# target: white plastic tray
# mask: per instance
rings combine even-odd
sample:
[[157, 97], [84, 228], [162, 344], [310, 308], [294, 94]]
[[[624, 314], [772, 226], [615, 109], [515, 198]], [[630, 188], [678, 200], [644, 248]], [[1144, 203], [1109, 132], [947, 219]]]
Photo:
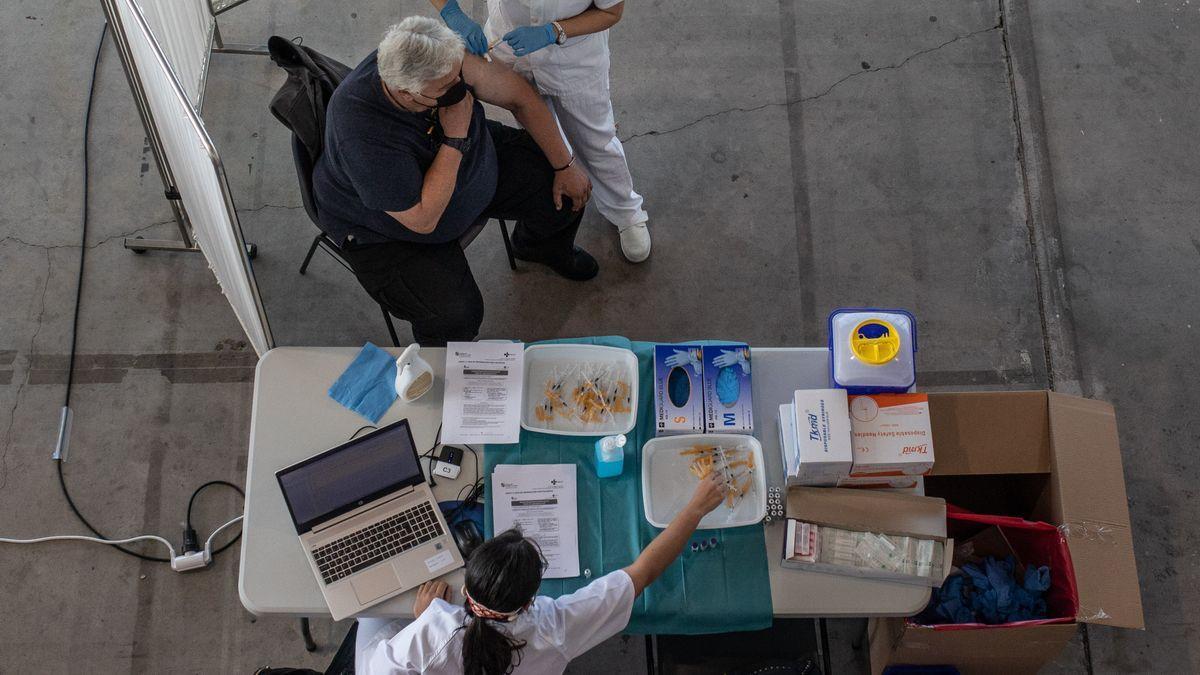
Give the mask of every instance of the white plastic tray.
[[[638, 406], [638, 359], [630, 350], [605, 346], [574, 344], [529, 345], [525, 351], [523, 397], [521, 426], [528, 430], [552, 434], [575, 436], [599, 436], [628, 433], [634, 428]], [[543, 402], [546, 381], [552, 378], [555, 370], [583, 364], [609, 365], [621, 373], [621, 378], [630, 384], [630, 412], [615, 415], [605, 423], [587, 424], [577, 420], [563, 420], [557, 417], [548, 423], [537, 420], [534, 410]]]
[[753, 436], [737, 434], [690, 434], [686, 435], [658, 437], [647, 442], [642, 448], [642, 495], [646, 520], [656, 527], [664, 529], [688, 502], [695, 489], [697, 480], [689, 471], [690, 458], [678, 453], [697, 444], [718, 444], [728, 448], [747, 446], [754, 455], [756, 468], [749, 493], [732, 510], [723, 503], [700, 521], [698, 529], [716, 529], [749, 525], [759, 522], [766, 516], [766, 494], [765, 471], [761, 444]]

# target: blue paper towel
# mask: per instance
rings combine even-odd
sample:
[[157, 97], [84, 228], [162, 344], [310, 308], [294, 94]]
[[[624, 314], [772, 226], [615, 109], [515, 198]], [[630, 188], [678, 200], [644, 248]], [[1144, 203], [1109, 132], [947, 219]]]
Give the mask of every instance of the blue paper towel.
[[397, 397], [395, 389], [396, 367], [395, 359], [389, 354], [368, 341], [363, 347], [354, 360], [328, 390], [329, 396], [339, 403], [362, 416], [374, 424], [380, 420]]

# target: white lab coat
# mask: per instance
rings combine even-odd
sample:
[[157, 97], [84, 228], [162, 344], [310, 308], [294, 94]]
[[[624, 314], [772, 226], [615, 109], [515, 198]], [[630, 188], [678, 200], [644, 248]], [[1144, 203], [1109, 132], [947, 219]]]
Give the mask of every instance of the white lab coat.
[[[553, 673], [562, 673], [571, 660], [624, 629], [630, 618], [635, 594], [632, 580], [622, 569], [599, 578], [574, 593], [554, 599], [538, 595], [531, 607], [509, 623], [493, 623], [525, 643], [515, 675]], [[415, 620], [396, 633], [395, 625], [366, 620], [360, 620], [356, 661], [356, 675], [385, 675], [417, 673], [436, 675], [462, 674], [462, 627], [467, 620], [465, 608], [437, 599]]]
[[[593, 183], [593, 200], [602, 216], [619, 227], [646, 222], [648, 217], [642, 206], [642, 197], [635, 191], [622, 144], [617, 136], [609, 88], [609, 65], [608, 32], [604, 32], [568, 38], [563, 45], [551, 45], [518, 60], [505, 42], [500, 42], [491, 53], [500, 60], [510, 65], [537, 87], [555, 116], [562, 132]], [[601, 9], [618, 4], [622, 0], [488, 0], [489, 15], [484, 29], [489, 45], [518, 26], [541, 25], [575, 16], [594, 4]]]

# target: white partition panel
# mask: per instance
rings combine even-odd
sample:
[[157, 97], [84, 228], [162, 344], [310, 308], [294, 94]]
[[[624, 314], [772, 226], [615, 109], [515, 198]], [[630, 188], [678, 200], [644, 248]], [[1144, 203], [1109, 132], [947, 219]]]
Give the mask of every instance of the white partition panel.
[[133, 78], [139, 82], [151, 117], [192, 227], [193, 235], [251, 343], [260, 356], [274, 345], [246, 251], [243, 237], [219, 156], [191, 100], [176, 76], [135, 0], [109, 0], [116, 11], [114, 30], [122, 32], [128, 47]]
[[215, 18], [207, 5], [209, 0], [137, 0], [151, 32], [165, 56], [192, 105], [199, 111], [203, 95], [208, 65], [216, 24]]

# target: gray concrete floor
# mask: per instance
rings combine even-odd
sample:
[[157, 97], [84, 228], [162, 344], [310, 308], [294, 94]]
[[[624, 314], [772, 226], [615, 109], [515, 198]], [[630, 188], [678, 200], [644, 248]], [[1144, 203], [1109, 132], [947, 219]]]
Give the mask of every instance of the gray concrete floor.
[[[622, 262], [613, 229], [589, 211], [580, 239], [603, 265], [597, 281], [575, 285], [528, 266], [510, 274], [496, 232], [485, 233], [468, 252], [488, 305], [482, 336], [531, 339], [599, 333], [658, 339], [716, 336], [745, 339], [758, 346], [819, 344], [827, 311], [841, 304], [908, 306], [921, 318], [921, 383], [927, 388], [1055, 388], [1111, 400], [1118, 410], [1148, 630], [1089, 629], [1052, 666], [1066, 672], [1200, 671], [1196, 481], [1200, 480], [1200, 390], [1192, 366], [1200, 309], [1196, 279], [1200, 242], [1200, 108], [1200, 7], [1183, 0], [1032, 3], [1025, 0], [694, 2], [631, 3], [613, 35], [613, 98], [630, 162], [653, 219], [654, 255], [639, 267]], [[166, 254], [131, 255], [119, 245], [124, 233], [171, 236], [170, 215], [112, 45], [105, 46], [97, 84], [91, 146], [91, 221], [81, 302], [72, 455], [65, 471], [81, 509], [109, 534], [156, 532], [177, 540], [187, 496], [203, 480], [243, 478], [254, 359], [201, 257]], [[95, 1], [12, 0], [0, 6], [0, 289], [0, 532], [9, 537], [81, 532], [58, 493], [51, 453], [62, 398], [79, 254], [82, 120], [90, 62], [103, 19]], [[211, 571], [185, 576], [87, 544], [0, 548], [0, 672], [249, 672], [263, 663], [318, 666], [327, 660], [347, 626], [314, 621], [321, 652], [305, 655], [293, 621], [254, 619], [238, 604], [235, 555], [223, 555]], [[388, 339], [376, 309], [347, 272], [321, 256], [305, 278], [295, 273], [313, 231], [300, 208], [285, 134], [265, 106], [283, 76], [264, 58], [218, 54], [212, 61], [204, 117], [224, 160], [246, 235], [261, 248], [255, 268], [279, 344], [351, 345]], [[305, 36], [305, 43], [350, 63], [367, 53], [386, 25], [411, 12], [430, 13], [425, 3], [253, 0], [219, 19], [227, 41], [257, 43], [272, 34]], [[617, 638], [580, 660], [572, 673], [644, 669], [641, 641]], [[864, 663], [849, 647], [856, 624], [831, 623], [835, 672], [857, 672]], [[215, 525], [239, 508], [234, 494], [207, 492], [197, 510], [201, 530]]]

